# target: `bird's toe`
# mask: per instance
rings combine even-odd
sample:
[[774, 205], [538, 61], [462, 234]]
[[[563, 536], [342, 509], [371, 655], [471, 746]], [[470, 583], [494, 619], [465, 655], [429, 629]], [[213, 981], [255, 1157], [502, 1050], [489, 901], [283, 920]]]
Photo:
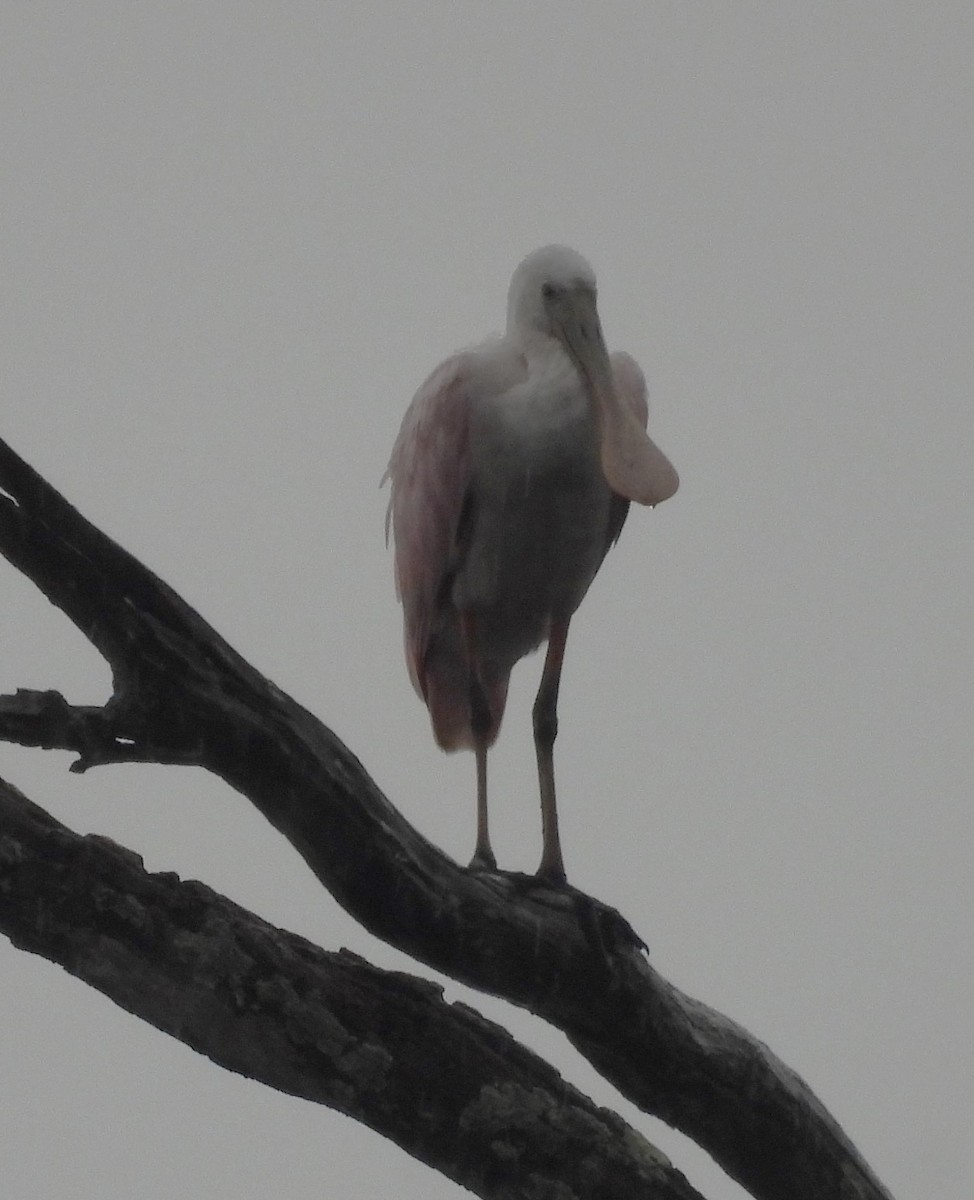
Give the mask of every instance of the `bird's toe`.
[[497, 868], [496, 860], [494, 854], [490, 851], [477, 851], [470, 861], [468, 870], [480, 872], [495, 872]]

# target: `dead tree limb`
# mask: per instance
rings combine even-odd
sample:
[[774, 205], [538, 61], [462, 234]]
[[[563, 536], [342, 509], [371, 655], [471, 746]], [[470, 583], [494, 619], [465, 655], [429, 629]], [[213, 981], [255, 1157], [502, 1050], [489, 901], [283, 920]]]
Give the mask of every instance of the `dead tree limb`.
[[504, 998], [551, 1021], [632, 1102], [690, 1136], [758, 1200], [889, 1200], [888, 1193], [804, 1082], [739, 1025], [678, 991], [651, 968], [643, 944], [618, 912], [573, 889], [550, 890], [520, 876], [470, 873], [453, 862], [404, 821], [338, 737], [251, 667], [164, 583], [76, 512], [49, 484], [0, 441], [0, 551], [66, 614], [105, 657], [113, 671], [114, 693], [104, 708], [74, 707], [56, 694], [21, 691], [0, 701], [0, 739], [76, 751], [75, 770], [118, 761], [180, 762], [205, 766], [247, 797], [292, 844], [338, 901], [369, 930], [410, 955], [475, 988]]
[[199, 883], [182, 882], [172, 873], [147, 874], [138, 856], [99, 836], [80, 837], [0, 780], [0, 927], [15, 945], [54, 960], [131, 1012], [226, 1067], [283, 1091], [337, 1109], [381, 1132], [415, 1157], [481, 1196], [506, 1200], [566, 1194], [600, 1200], [625, 1196], [650, 1200], [703, 1200], [678, 1172], [634, 1130], [563, 1081], [555, 1069], [465, 1005], [445, 1003], [440, 986], [402, 973], [379, 970], [349, 952], [330, 953], [270, 925]]

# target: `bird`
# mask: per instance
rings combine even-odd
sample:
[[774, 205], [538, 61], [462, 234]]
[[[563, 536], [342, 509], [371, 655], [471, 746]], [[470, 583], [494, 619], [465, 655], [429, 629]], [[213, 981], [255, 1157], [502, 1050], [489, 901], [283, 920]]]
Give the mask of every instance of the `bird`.
[[405, 656], [411, 682], [428, 709], [435, 741], [443, 750], [473, 749], [476, 761], [476, 841], [471, 869], [497, 870], [488, 830], [487, 753], [499, 734], [512, 667], [546, 641], [547, 648], [533, 714], [544, 845], [536, 877], [551, 886], [567, 883], [556, 809], [553, 750], [557, 729], [557, 699], [569, 624], [626, 519], [631, 500], [651, 507], [673, 496], [680, 482], [672, 463], [647, 434], [647, 390], [642, 370], [628, 353], [608, 353], [598, 316], [596, 277], [586, 258], [567, 246], [549, 244], [527, 255], [514, 270], [508, 290], [506, 332], [448, 357], [418, 389], [403, 418], [383, 480], [392, 482], [385, 531], [393, 530], [395, 589], [402, 605]]

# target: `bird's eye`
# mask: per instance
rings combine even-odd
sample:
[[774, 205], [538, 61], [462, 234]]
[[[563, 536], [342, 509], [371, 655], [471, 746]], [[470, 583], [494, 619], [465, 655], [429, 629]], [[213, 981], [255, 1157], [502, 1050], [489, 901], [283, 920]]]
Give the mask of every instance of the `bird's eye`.
[[542, 285], [541, 291], [542, 296], [545, 300], [549, 300], [554, 297], [556, 290], [555, 286], [551, 282], [547, 282]]

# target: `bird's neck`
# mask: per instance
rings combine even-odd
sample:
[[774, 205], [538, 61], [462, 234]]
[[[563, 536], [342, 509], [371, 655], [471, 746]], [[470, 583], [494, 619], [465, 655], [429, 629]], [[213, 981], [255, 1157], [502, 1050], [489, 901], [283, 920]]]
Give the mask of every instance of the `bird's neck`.
[[529, 326], [519, 326], [507, 336], [529, 363], [570, 362], [561, 342], [549, 333]]

